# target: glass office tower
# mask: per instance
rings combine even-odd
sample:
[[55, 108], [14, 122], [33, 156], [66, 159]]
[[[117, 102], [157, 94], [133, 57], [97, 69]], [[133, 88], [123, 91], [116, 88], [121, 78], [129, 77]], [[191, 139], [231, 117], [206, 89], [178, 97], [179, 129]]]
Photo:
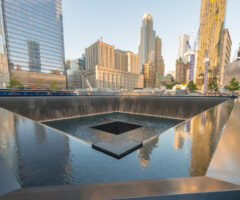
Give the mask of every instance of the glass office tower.
[[0, 0], [0, 88], [5, 88], [9, 82], [10, 80], [8, 65], [7, 53], [6, 44], [5, 33], [3, 17], [2, 0]]
[[62, 0], [0, 0], [1, 2], [2, 12], [4, 23], [3, 22], [5, 33], [7, 54], [8, 60], [8, 71], [17, 70], [33, 72], [51, 73], [52, 74], [56, 73], [63, 74], [64, 70], [64, 46], [63, 33], [62, 10]]
[[64, 49], [63, 34], [62, 11], [62, 0], [2, 0], [3, 11], [5, 19], [5, 30], [7, 38], [7, 49], [10, 68], [31, 71], [35, 71], [48, 73], [58, 69], [63, 72], [64, 66]]

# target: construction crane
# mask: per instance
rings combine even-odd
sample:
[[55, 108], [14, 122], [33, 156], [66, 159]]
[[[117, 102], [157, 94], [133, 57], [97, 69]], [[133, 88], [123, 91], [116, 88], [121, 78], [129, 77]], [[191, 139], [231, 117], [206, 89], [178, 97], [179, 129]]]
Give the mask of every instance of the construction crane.
[[93, 92], [93, 90], [90, 83], [86, 77], [86, 82], [91, 92], [92, 90]]
[[239, 44], [239, 48], [237, 48], [235, 53], [233, 57], [231, 62], [233, 63], [237, 58], [238, 56], [238, 52], [240, 52], [240, 42]]

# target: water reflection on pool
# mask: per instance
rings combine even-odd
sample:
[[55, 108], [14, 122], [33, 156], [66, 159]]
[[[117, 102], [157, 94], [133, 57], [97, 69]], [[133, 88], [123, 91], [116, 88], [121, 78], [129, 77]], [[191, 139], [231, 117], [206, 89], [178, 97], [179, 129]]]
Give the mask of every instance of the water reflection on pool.
[[122, 181], [146, 179], [195, 176], [199, 176], [205, 174], [220, 138], [223, 129], [233, 107], [233, 101], [227, 101], [185, 122], [174, 128], [170, 129], [164, 133], [151, 139], [140, 149], [119, 160], [106, 155], [91, 148], [89, 144], [84, 142], [79, 139], [57, 131], [53, 129], [2, 109], [0, 109], [0, 153], [4, 158], [12, 171], [22, 186], [36, 186], [102, 182]]

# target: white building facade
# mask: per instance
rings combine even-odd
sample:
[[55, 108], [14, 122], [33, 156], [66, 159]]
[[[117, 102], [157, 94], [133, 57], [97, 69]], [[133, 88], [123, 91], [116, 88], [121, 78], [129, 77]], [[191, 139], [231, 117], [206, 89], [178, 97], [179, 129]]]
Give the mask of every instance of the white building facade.
[[188, 60], [187, 61], [188, 57], [186, 54], [189, 50], [187, 45], [187, 41], [191, 40], [190, 39], [190, 36], [185, 34], [181, 35], [179, 38], [179, 42], [178, 55], [178, 59], [181, 58], [182, 58], [182, 59], [184, 62], [185, 64]]

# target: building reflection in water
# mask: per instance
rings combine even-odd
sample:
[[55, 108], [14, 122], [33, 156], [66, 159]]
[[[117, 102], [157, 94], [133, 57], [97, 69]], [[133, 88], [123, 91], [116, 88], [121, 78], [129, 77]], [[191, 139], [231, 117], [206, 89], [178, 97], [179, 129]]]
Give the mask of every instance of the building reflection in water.
[[222, 136], [219, 142], [219, 144], [209, 167], [207, 174], [207, 176], [233, 183], [240, 185], [240, 175], [239, 171], [240, 165], [240, 153], [239, 149], [240, 141], [240, 136], [239, 132], [240, 126], [239, 120], [240, 116], [240, 101], [236, 99], [235, 103], [234, 108], [228, 121], [226, 127]]
[[159, 138], [160, 137], [155, 137], [155, 138], [151, 140], [145, 144], [144, 144], [143, 148], [137, 150], [139, 159], [139, 162], [143, 169], [146, 167], [149, 167], [151, 160], [150, 155], [151, 155], [154, 148], [157, 147], [158, 142]]
[[[221, 133], [233, 106], [232, 102], [228, 101], [201, 114], [165, 132], [158, 137], [153, 138], [143, 145], [144, 147], [135, 152], [122, 159], [118, 160], [90, 148], [90, 146], [73, 137], [70, 137], [57, 131], [12, 113], [0, 108], [0, 116], [5, 119], [0, 121], [0, 152], [6, 161], [12, 171], [23, 186], [61, 185], [61, 184], [123, 181], [141, 179], [162, 178], [205, 175], [207, 169], [211, 160], [219, 140]], [[107, 140], [110, 140], [103, 135], [97, 135], [97, 137], [102, 137]], [[142, 167], [139, 167], [139, 162]]]
[[0, 131], [1, 129], [0, 138], [0, 149], [1, 155], [4, 159], [11, 170], [18, 179], [20, 179], [18, 176], [18, 169], [19, 163], [18, 165], [18, 160], [17, 151], [18, 153], [17, 145], [15, 127], [15, 118], [13, 114], [0, 108], [0, 116], [4, 116], [4, 120], [0, 120]]
[[184, 140], [190, 137], [191, 135], [190, 128], [191, 130], [191, 120], [188, 121], [184, 124], [178, 126], [174, 128], [174, 133], [175, 131], [174, 138], [174, 143], [173, 145], [176, 150], [182, 149], [184, 145]]
[[191, 155], [189, 173], [190, 176], [201, 176], [205, 175], [217, 146], [218, 142], [220, 138], [225, 124], [233, 107], [233, 103], [231, 101], [213, 108], [187, 121], [185, 124], [175, 127], [174, 143], [173, 145], [176, 150], [180, 150], [180, 149], [184, 148], [184, 142], [186, 139], [190, 139], [192, 143], [191, 150]]
[[[69, 157], [69, 138], [51, 129], [47, 129], [42, 125], [2, 109], [0, 109], [0, 115], [4, 117], [5, 120], [0, 120], [0, 151], [2, 156], [21, 185], [26, 187], [29, 186], [35, 186], [44, 185], [47, 179], [49, 185], [64, 184], [72, 183], [71, 168], [71, 161]], [[49, 161], [49, 157], [54, 159]]]

